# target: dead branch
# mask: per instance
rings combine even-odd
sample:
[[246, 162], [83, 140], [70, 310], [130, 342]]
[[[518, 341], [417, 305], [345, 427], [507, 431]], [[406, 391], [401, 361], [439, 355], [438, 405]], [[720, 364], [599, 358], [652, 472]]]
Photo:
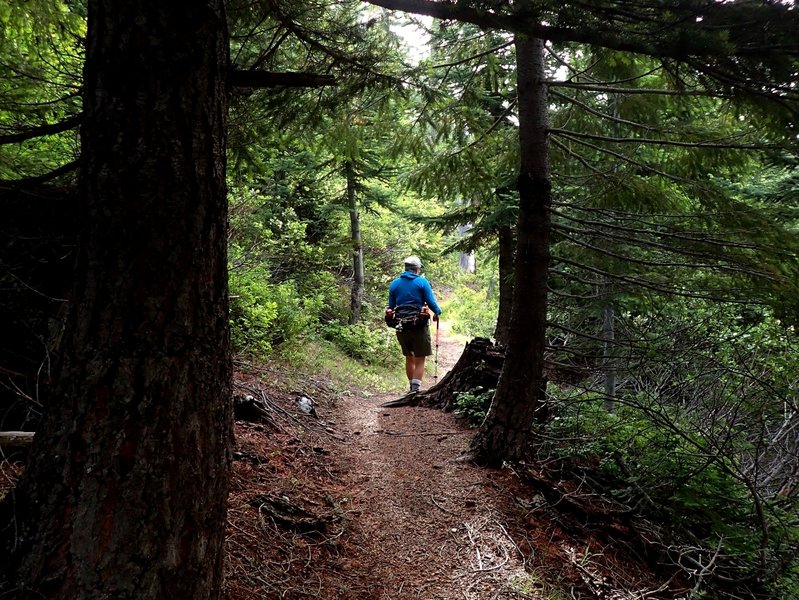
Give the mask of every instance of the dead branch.
[[0, 431], [0, 447], [26, 447], [32, 445], [35, 432], [17, 431]]
[[273, 522], [282, 528], [305, 533], [316, 532], [323, 532], [328, 524], [338, 521], [340, 517], [333, 512], [317, 515], [292, 502], [288, 498], [265, 494], [261, 494], [248, 501], [249, 505], [258, 508], [259, 513], [268, 515]]
[[252, 70], [248, 71], [242, 70], [234, 70], [229, 73], [228, 82], [232, 87], [251, 88], [267, 88], [284, 87], [303, 88], [329, 86], [336, 84], [335, 76], [329, 75], [299, 72], [275, 72]]

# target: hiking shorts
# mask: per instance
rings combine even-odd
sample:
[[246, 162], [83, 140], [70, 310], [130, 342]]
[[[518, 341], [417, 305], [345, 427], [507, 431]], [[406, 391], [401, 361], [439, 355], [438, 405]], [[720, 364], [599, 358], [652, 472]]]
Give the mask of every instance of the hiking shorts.
[[426, 326], [418, 330], [398, 332], [396, 334], [404, 356], [426, 357], [433, 354], [432, 349], [431, 336], [429, 326]]

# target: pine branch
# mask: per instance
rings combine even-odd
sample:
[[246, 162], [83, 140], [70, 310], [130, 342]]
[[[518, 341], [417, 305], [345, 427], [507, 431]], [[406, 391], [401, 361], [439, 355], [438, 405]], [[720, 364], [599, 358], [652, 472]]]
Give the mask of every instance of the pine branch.
[[[674, 239], [723, 248], [731, 248], [753, 250], [766, 250], [753, 243], [736, 241], [723, 238], [714, 238], [703, 232], [697, 232], [691, 236], [667, 232], [656, 229], [646, 229], [634, 227], [627, 227], [606, 222], [581, 219], [576, 218], [557, 211], [552, 212], [565, 219], [591, 227], [594, 235], [629, 243], [675, 252], [681, 252], [692, 253], [692, 251], [682, 246], [675, 247], [649, 240], [641, 240], [642, 236], [664, 237]], [[553, 223], [553, 228], [574, 233], [586, 233], [586, 231], [574, 228], [558, 223]], [[621, 232], [620, 234], [610, 233], [607, 229]], [[659, 224], [651, 223], [652, 228], [658, 228]], [[697, 253], [696, 256], [700, 257], [705, 255]]]
[[302, 72], [277, 72], [254, 70], [234, 70], [228, 74], [228, 84], [233, 87], [248, 88], [270, 88], [279, 87], [310, 88], [337, 85], [335, 76]]
[[[622, 282], [631, 285], [663, 294], [691, 298], [742, 304], [750, 304], [754, 302], [751, 298], [736, 299], [728, 295], [713, 295], [709, 293], [692, 292], [685, 290], [680, 290], [636, 277], [618, 274], [582, 263], [561, 257], [553, 257], [551, 261], [572, 266], [599, 275], [608, 279]], [[550, 272], [561, 276], [567, 279], [593, 286], [597, 285], [595, 281], [590, 281], [568, 272], [552, 268]], [[711, 291], [724, 291], [720, 289]]]
[[450, 68], [470, 62], [474, 60], [494, 53], [514, 45], [513, 41], [504, 43], [473, 55], [471, 55], [465, 58], [448, 63], [442, 63], [434, 65], [430, 68], [436, 69], [443, 68]]
[[577, 137], [573, 137], [566, 134], [562, 134], [562, 138], [570, 140], [577, 144], [591, 149], [598, 153], [607, 155], [617, 159], [625, 163], [630, 164], [640, 169], [662, 177], [667, 180], [682, 183], [688, 183], [685, 179], [678, 177], [657, 169], [646, 164], [635, 160], [625, 155], [615, 151], [595, 145]]
[[[594, 208], [587, 208], [571, 204], [557, 203], [561, 206], [566, 206], [574, 210], [607, 215], [616, 220], [640, 223], [642, 227], [629, 227], [609, 222], [581, 219], [552, 208], [552, 213], [562, 218], [591, 227], [610, 229], [619, 231], [636, 237], [647, 235], [676, 240], [682, 242], [689, 242], [722, 248], [731, 248], [768, 251], [772, 254], [777, 254], [787, 257], [796, 256], [796, 252], [789, 251], [777, 246], [768, 247], [750, 242], [737, 241], [729, 238], [713, 236], [710, 232], [699, 231], [695, 232], [671, 229], [664, 230], [665, 224], [644, 220], [633, 214], [614, 210]], [[652, 217], [683, 219], [692, 217], [703, 220], [712, 215], [705, 213], [701, 215], [671, 214], [651, 214]]]
[[50, 181], [75, 170], [80, 166], [80, 158], [45, 174], [16, 180], [0, 180], [0, 189], [15, 190], [22, 190], [31, 188], [46, 182]]
[[[551, 142], [565, 153], [583, 165], [587, 169], [603, 179], [609, 178], [609, 175], [615, 171], [612, 167], [607, 170], [603, 171], [593, 165], [583, 156], [575, 152], [568, 146], [556, 138], [552, 138]], [[567, 177], [576, 178], [570, 174], [568, 175], [560, 174], [559, 177]], [[590, 175], [578, 177], [580, 179], [590, 179]], [[559, 173], [553, 172], [554, 175]]]
[[317, 50], [337, 63], [352, 66], [358, 71], [371, 76], [378, 80], [385, 81], [394, 85], [402, 85], [406, 82], [401, 79], [374, 70], [371, 65], [339, 50], [335, 44], [322, 44], [313, 33], [304, 28], [283, 10], [283, 6], [275, 0], [267, 0], [272, 14], [284, 27], [292, 32], [300, 41]]
[[675, 90], [655, 88], [622, 87], [613, 82], [606, 84], [590, 84], [567, 81], [561, 81], [551, 80], [547, 82], [547, 86], [551, 88], [572, 88], [590, 92], [594, 92], [623, 95], [644, 95], [677, 96], [681, 97], [688, 96], [711, 97], [719, 97], [718, 93], [702, 90]]
[[77, 127], [82, 120], [82, 114], [77, 114], [59, 122], [23, 130], [13, 134], [0, 135], [0, 145], [17, 143], [37, 138], [61, 133]]
[[569, 139], [580, 138], [622, 144], [643, 144], [657, 146], [666, 146], [696, 148], [730, 149], [743, 150], [769, 150], [778, 149], [779, 146], [772, 144], [761, 145], [751, 144], [734, 144], [727, 142], [686, 142], [671, 140], [661, 140], [650, 138], [623, 138], [586, 133], [556, 128], [551, 128], [547, 130], [551, 134], [564, 136]]
[[[741, 264], [721, 264], [712, 262], [702, 263], [671, 262], [642, 259], [628, 255], [622, 255], [612, 251], [581, 240], [576, 237], [562, 232], [564, 228], [559, 228], [562, 236], [575, 244], [590, 250], [595, 253], [613, 258], [623, 262], [656, 268], [708, 269], [733, 273], [740, 273], [763, 279], [777, 280], [778, 278], [767, 272], [755, 270]], [[696, 258], [705, 258], [711, 260], [716, 257], [705, 255]], [[683, 254], [678, 251], [673, 251], [677, 254]]]
[[[609, 240], [614, 240], [624, 244], [630, 244], [642, 248], [647, 248], [667, 252], [700, 260], [726, 260], [735, 265], [735, 257], [723, 256], [706, 252], [698, 252], [682, 246], [672, 246], [641, 238], [645, 235], [658, 235], [650, 231], [631, 229], [627, 229], [628, 235], [615, 234], [605, 231], [596, 230], [588, 232], [578, 229], [565, 226], [561, 224], [553, 224], [553, 229], [560, 231], [565, 231], [579, 235], [588, 235], [592, 237], [599, 237], [602, 241]], [[765, 250], [752, 244], [738, 244], [732, 243], [728, 245], [734, 248], [756, 249], [761, 251]], [[727, 250], [727, 244], [719, 244], [720, 248]], [[691, 241], [701, 244], [703, 240], [699, 239]], [[572, 236], [564, 236], [572, 240]]]
[[[750, 40], [751, 25], [739, 25], [738, 5], [710, 4], [698, 11], [695, 4], [688, 4], [675, 19], [661, 18], [682, 9], [678, 4], [669, 13], [660, 6], [643, 7], [636, 4], [637, 10], [625, 13], [617, 10], [611, 11], [612, 17], [608, 19], [608, 7], [592, 3], [580, 5], [577, 1], [558, 3], [558, 17], [570, 14], [578, 14], [571, 23], [559, 17], [558, 22], [568, 24], [559, 26], [541, 24], [554, 21], [529, 11], [509, 14], [472, 8], [467, 2], [446, 2], [427, 0], [365, 0], [371, 4], [392, 10], [421, 14], [440, 19], [471, 23], [484, 28], [497, 29], [555, 42], [574, 42], [645, 55], [683, 60], [689, 57], [737, 56], [746, 57], [769, 57], [775, 54], [799, 56], [799, 46], [796, 42], [785, 45], [784, 38], [777, 34], [774, 41]], [[786, 6], [767, 4], [755, 7], [762, 22], [769, 18], [789, 32], [797, 16]], [[662, 35], [678, 28], [685, 34], [680, 36]], [[643, 24], [651, 24], [652, 31], [636, 29]], [[510, 3], [498, 3], [496, 7], [510, 6]], [[707, 37], [713, 34], [719, 34], [718, 39]], [[574, 12], [575, 4], [580, 10]], [[767, 10], [773, 14], [764, 15]]]
[[551, 91], [550, 95], [563, 100], [569, 104], [574, 105], [582, 109], [586, 112], [601, 119], [614, 123], [648, 131], [663, 131], [662, 129], [644, 124], [619, 118], [619, 117], [600, 111], [579, 100], [556, 91]]

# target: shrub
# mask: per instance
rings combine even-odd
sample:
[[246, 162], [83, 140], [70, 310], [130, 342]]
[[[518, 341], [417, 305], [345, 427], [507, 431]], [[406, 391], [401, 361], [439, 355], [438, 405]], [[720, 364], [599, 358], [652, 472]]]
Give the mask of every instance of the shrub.
[[479, 386], [467, 392], [457, 392], [455, 401], [456, 407], [455, 411], [456, 415], [466, 418], [471, 425], [476, 426], [480, 426], [484, 420], [494, 395], [494, 389], [489, 389], [485, 390]]
[[452, 320], [454, 332], [472, 337], [477, 336], [491, 338], [496, 325], [497, 309], [496, 301], [488, 299], [485, 292], [474, 290], [464, 285], [453, 291], [445, 306], [448, 319]]
[[349, 308], [349, 287], [342, 284], [333, 273], [326, 271], [314, 271], [295, 278], [298, 293], [301, 298], [302, 309], [307, 313], [315, 316], [318, 322], [326, 322], [340, 319], [342, 315], [348, 314]]
[[319, 307], [325, 302], [324, 287], [317, 295], [303, 296], [299, 293], [295, 282], [290, 280], [275, 284], [269, 282], [267, 275], [257, 269], [232, 271], [229, 276], [231, 298], [230, 317], [231, 335], [234, 351], [261, 356], [268, 356], [275, 347], [285, 342], [294, 340], [316, 329], [318, 321]]
[[234, 271], [229, 274], [229, 285], [231, 297], [230, 314], [231, 340], [235, 351], [258, 355], [267, 355], [271, 352], [273, 339], [272, 326], [278, 314], [277, 302], [270, 299], [266, 286], [250, 271]]
[[[613, 485], [611, 492], [626, 504], [646, 509], [650, 517], [664, 523], [677, 539], [692, 539], [688, 553], [699, 551], [702, 545], [709, 551], [714, 548], [721, 553], [716, 570], [726, 577], [758, 572], [775, 581], [774, 588], [794, 589], [796, 585], [795, 559], [787, 558], [796, 547], [797, 536], [796, 520], [786, 516], [792, 511], [755, 497], [742, 476], [741, 466], [732, 448], [718, 445], [705, 421], [696, 415], [683, 413], [672, 407], [648, 408], [640, 401], [620, 406], [616, 413], [608, 413], [602, 408], [602, 396], [587, 394], [580, 399], [562, 404], [560, 414], [549, 426], [548, 435], [554, 440], [563, 440], [552, 449], [563, 459], [597, 467]], [[762, 516], [755, 508], [756, 502], [762, 502]], [[720, 427], [724, 424], [719, 421], [713, 424]]]
[[363, 361], [369, 364], [399, 364], [401, 355], [394, 336], [391, 331], [385, 328], [373, 329], [362, 323], [348, 325], [334, 322], [326, 324], [322, 328], [323, 337], [331, 341], [349, 356]]

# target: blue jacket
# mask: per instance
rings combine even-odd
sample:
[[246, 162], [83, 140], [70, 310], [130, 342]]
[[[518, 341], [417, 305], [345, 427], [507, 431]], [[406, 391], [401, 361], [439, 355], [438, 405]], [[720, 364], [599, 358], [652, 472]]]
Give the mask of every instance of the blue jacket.
[[400, 305], [411, 304], [417, 306], [421, 309], [425, 303], [437, 315], [441, 315], [441, 310], [435, 299], [430, 285], [427, 279], [413, 272], [406, 271], [392, 282], [389, 288], [388, 304], [389, 308], [393, 309]]

